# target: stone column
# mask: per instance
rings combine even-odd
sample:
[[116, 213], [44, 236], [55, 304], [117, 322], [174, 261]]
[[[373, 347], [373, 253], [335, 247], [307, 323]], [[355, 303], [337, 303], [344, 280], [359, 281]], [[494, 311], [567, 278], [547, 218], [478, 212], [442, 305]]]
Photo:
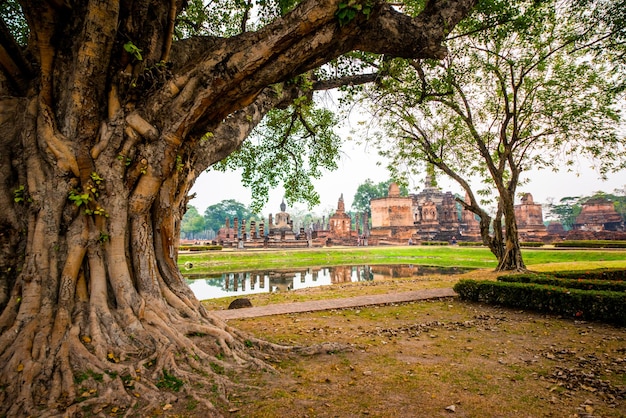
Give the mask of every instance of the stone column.
[[226, 239], [230, 238], [230, 219], [228, 218], [226, 218], [225, 221]]
[[233, 238], [236, 239], [238, 238], [239, 229], [238, 224], [239, 226], [239, 220], [238, 218], [234, 218], [233, 224], [234, 234]]
[[258, 238], [256, 228], [256, 221], [252, 220], [250, 223], [250, 235], [251, 239], [256, 239]]

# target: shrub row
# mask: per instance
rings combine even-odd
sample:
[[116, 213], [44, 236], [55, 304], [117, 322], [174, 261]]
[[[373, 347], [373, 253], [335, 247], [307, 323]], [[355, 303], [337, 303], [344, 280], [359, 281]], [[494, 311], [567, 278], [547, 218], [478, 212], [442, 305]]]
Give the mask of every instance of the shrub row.
[[484, 242], [480, 241], [459, 241], [458, 244], [460, 246], [482, 246]]
[[207, 251], [222, 250], [223, 247], [219, 245], [181, 245], [179, 248], [180, 251]]
[[541, 242], [520, 242], [520, 246], [523, 247], [543, 247], [545, 243]]
[[514, 275], [501, 276], [496, 279], [502, 282], [531, 283], [561, 287], [570, 289], [593, 290], [598, 290], [622, 292], [626, 292], [626, 282], [621, 280], [608, 280], [586, 279], [579, 279], [561, 278], [551, 275], [529, 274], [516, 274]]
[[445, 241], [421, 241], [420, 245], [433, 246], [445, 246], [450, 244], [449, 242]]
[[551, 275], [560, 278], [570, 279], [597, 280], [626, 280], [626, 270], [622, 269], [595, 269], [597, 270], [581, 271], [568, 271], [552, 272]]
[[516, 308], [529, 309], [561, 315], [567, 317], [589, 320], [597, 320], [620, 325], [626, 325], [626, 292], [594, 291], [572, 289], [527, 283], [513, 283], [490, 281], [461, 280], [454, 286], [454, 290], [459, 294], [461, 299]]
[[626, 241], [620, 240], [577, 240], [573, 241], [566, 241], [558, 242], [553, 245], [556, 247], [567, 247], [590, 248], [626, 248]]

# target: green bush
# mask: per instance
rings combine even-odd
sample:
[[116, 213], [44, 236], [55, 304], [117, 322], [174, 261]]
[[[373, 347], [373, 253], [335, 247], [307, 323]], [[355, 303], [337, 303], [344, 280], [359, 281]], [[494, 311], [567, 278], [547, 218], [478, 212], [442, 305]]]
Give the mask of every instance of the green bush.
[[211, 251], [222, 250], [223, 247], [220, 245], [182, 245], [179, 247], [179, 251]]
[[520, 242], [520, 246], [525, 247], [543, 247], [545, 243], [541, 242]]
[[626, 282], [619, 280], [609, 280], [587, 279], [577, 278], [579, 279], [561, 278], [552, 275], [530, 274], [515, 274], [513, 275], [499, 276], [496, 280], [503, 282], [508, 282], [531, 283], [562, 287], [570, 289], [593, 290], [601, 290], [621, 292], [626, 292]]
[[622, 269], [595, 269], [597, 270], [579, 271], [563, 271], [550, 273], [556, 277], [570, 279], [597, 280], [626, 280], [626, 270]]
[[566, 247], [589, 248], [626, 248], [626, 241], [620, 240], [575, 240], [577, 241], [571, 240], [573, 241], [565, 241], [554, 243], [554, 247]]
[[449, 245], [449, 242], [445, 241], [421, 241], [421, 245], [432, 246], [442, 246]]
[[458, 245], [461, 246], [480, 246], [484, 245], [482, 241], [458, 241]]
[[561, 315], [566, 317], [590, 320], [597, 320], [626, 326], [626, 294], [622, 292], [600, 291], [572, 289], [529, 283], [516, 283], [489, 281], [460, 280], [453, 288], [460, 295], [461, 299], [500, 305], [515, 308], [521, 308]]

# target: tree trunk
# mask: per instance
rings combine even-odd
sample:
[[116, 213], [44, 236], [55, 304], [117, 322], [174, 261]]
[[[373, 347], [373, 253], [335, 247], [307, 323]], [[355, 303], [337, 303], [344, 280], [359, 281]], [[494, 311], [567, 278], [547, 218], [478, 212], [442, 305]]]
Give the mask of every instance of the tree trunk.
[[522, 272], [527, 271], [524, 261], [523, 261], [516, 218], [512, 198], [503, 205], [504, 225], [503, 250], [501, 255], [498, 259], [498, 265], [495, 271], [517, 271]]
[[124, 412], [130, 416], [145, 416], [182, 395], [198, 400], [213, 415], [219, 415], [220, 402], [226, 402], [226, 389], [233, 385], [220, 370], [234, 370], [244, 366], [267, 367], [258, 353], [292, 350], [244, 336], [207, 312], [186, 285], [176, 263], [181, 221], [193, 183], [201, 171], [234, 151], [268, 110], [298, 96], [294, 90], [266, 87], [286, 80], [355, 48], [398, 56], [439, 57], [445, 53], [440, 42], [473, 5], [473, 0], [430, 3], [416, 20], [398, 13], [381, 1], [368, 16], [358, 15], [351, 24], [339, 25], [335, 15], [340, 0], [304, 0], [294, 11], [257, 32], [245, 33], [235, 38], [195, 38], [171, 45], [173, 20], [183, 1], [142, 0], [93, 2], [23, 1], [22, 5], [31, 33], [25, 56], [37, 64], [26, 69], [25, 60], [0, 55], [2, 97], [0, 107], [0, 311], [0, 416], [51, 416]]

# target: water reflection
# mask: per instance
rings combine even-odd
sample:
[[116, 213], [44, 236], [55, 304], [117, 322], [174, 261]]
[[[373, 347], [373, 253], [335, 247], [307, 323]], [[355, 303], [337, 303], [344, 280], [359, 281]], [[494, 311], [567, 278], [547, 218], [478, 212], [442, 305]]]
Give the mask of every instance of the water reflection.
[[459, 274], [469, 270], [455, 267], [445, 268], [421, 266], [420, 265], [362, 265], [304, 268], [296, 270], [272, 270], [226, 273], [215, 275], [187, 275], [187, 282], [194, 293], [199, 300], [235, 296], [240, 296], [261, 293], [296, 290], [305, 288], [351, 282], [357, 282], [428, 275], [435, 274]]

